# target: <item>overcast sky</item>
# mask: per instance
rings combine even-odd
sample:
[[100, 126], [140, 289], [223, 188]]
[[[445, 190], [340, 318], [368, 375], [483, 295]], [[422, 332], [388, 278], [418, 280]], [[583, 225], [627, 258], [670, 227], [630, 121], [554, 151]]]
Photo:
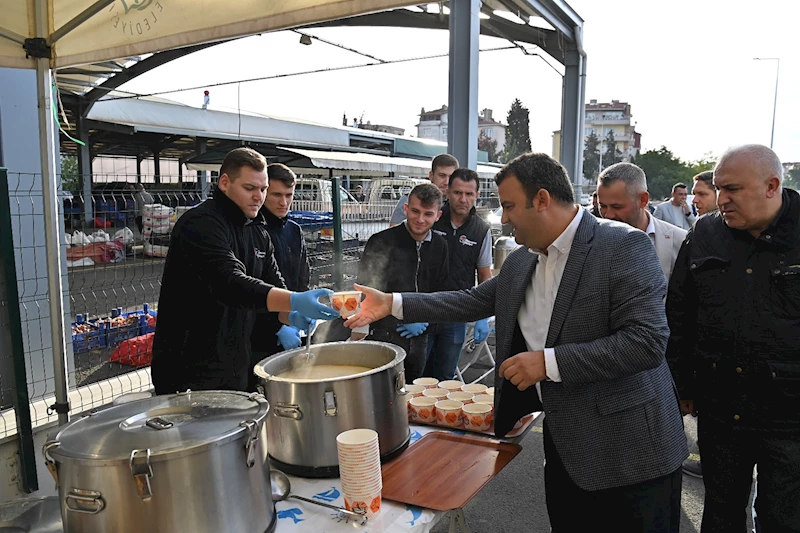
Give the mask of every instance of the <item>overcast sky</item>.
[[[797, 43], [800, 2], [793, 0], [765, 0], [755, 3], [732, 0], [679, 0], [657, 2], [652, 0], [570, 0], [570, 4], [585, 20], [585, 48], [588, 54], [587, 100], [609, 101], [613, 99], [630, 102], [645, 151], [665, 145], [683, 159], [694, 160], [709, 152], [718, 155], [728, 146], [750, 142], [770, 144], [776, 61], [753, 61], [753, 57], [780, 57], [780, 78], [774, 148], [783, 161], [800, 161], [800, 47]], [[212, 109], [243, 110], [339, 125], [343, 115], [406, 128], [406, 134], [415, 135], [420, 108], [435, 109], [447, 102], [448, 64], [444, 58], [288, 77], [210, 88]], [[128, 90], [144, 94], [208, 84], [368, 63], [368, 58], [318, 42], [310, 46], [301, 45], [297, 33], [278, 32], [222, 44], [175, 61], [122, 86]], [[530, 109], [532, 148], [551, 153], [552, 132], [560, 127], [561, 76], [537, 56], [526, 56], [516, 49], [480, 53], [479, 108], [491, 108], [503, 122], [514, 97]], [[447, 53], [448, 32], [393, 28], [327, 28], [307, 32], [386, 60], [393, 60]], [[202, 103], [202, 89], [161, 95], [199, 108]], [[509, 45], [505, 41], [481, 36], [482, 50]]]

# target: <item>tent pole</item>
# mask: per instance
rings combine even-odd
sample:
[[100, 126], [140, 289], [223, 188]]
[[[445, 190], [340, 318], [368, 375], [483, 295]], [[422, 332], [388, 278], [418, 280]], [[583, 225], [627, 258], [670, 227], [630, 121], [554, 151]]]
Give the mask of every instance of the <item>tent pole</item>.
[[[61, 261], [62, 255], [59, 239], [60, 229], [58, 202], [58, 186], [56, 174], [56, 141], [53, 111], [53, 77], [48, 57], [36, 58], [36, 73], [38, 104], [38, 113], [43, 202], [44, 206], [45, 237], [49, 299], [50, 327], [52, 346], [55, 387], [55, 404], [53, 408], [58, 414], [59, 426], [69, 422], [69, 411], [66, 368], [66, 343], [64, 331], [64, 320]], [[36, 35], [47, 36], [48, 26], [47, 0], [35, 0], [36, 14]]]

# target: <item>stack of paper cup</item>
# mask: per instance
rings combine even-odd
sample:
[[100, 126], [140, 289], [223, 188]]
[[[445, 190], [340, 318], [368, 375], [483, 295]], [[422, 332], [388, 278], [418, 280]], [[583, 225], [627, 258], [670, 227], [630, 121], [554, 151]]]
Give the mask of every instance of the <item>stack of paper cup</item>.
[[336, 439], [342, 490], [346, 509], [366, 513], [368, 517], [374, 517], [380, 511], [381, 501], [382, 482], [378, 434], [372, 429], [353, 429], [339, 434]]

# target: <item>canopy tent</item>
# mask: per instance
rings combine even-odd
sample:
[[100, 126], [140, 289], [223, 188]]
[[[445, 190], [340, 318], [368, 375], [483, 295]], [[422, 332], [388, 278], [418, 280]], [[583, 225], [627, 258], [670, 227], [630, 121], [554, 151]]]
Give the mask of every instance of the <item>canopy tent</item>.
[[[84, 64], [142, 55], [158, 51], [292, 27], [411, 5], [418, 2], [404, 0], [295, 0], [289, 1], [265, 0], [212, 0], [199, 3], [195, 0], [11, 0], [3, 2], [3, 16], [0, 23], [0, 66], [35, 69], [36, 57], [26, 57], [25, 39], [44, 38], [52, 49], [52, 68]], [[40, 31], [33, 23], [39, 13], [43, 13], [45, 22]]]

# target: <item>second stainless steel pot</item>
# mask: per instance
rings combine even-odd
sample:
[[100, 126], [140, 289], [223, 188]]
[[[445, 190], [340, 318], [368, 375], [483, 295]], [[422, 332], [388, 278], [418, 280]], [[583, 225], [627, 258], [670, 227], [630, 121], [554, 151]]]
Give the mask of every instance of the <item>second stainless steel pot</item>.
[[304, 348], [282, 352], [260, 362], [254, 369], [272, 408], [267, 423], [270, 455], [280, 469], [296, 475], [311, 477], [329, 477], [338, 475], [336, 436], [343, 431], [358, 428], [369, 428], [378, 432], [381, 456], [386, 459], [403, 450], [409, 443], [409, 432], [403, 362], [406, 354], [403, 349], [392, 344], [371, 341], [326, 343], [312, 346], [312, 360], [314, 365], [350, 365], [367, 367], [371, 370], [345, 377], [322, 379], [296, 379], [281, 377], [282, 373], [308, 363]]
[[229, 391], [200, 391], [153, 397], [112, 407], [73, 421], [61, 428], [44, 446], [45, 461], [55, 480], [59, 494], [65, 533], [221, 533], [261, 533], [274, 531], [277, 522], [271, 495], [265, 420], [269, 407], [263, 395]]

